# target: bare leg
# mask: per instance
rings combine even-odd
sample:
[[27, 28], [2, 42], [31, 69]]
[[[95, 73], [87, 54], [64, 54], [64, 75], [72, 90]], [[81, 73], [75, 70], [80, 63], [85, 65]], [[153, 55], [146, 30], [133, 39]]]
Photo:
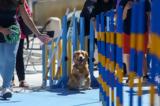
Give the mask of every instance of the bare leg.
[[123, 61], [126, 65], [126, 70], [127, 76], [129, 73], [129, 64], [130, 66], [129, 61], [130, 55], [128, 54], [124, 54], [123, 57]]
[[148, 71], [147, 68], [147, 61], [146, 56], [144, 56], [143, 65], [143, 75], [146, 76]]

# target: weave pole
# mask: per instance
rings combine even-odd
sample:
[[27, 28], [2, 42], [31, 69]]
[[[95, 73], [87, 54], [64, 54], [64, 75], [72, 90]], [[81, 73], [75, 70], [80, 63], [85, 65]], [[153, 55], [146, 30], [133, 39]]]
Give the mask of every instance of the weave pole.
[[136, 61], [137, 65], [137, 69], [138, 83], [138, 93], [137, 91], [138, 97], [138, 106], [142, 106], [142, 84], [143, 70], [144, 66], [143, 68], [144, 58], [145, 58], [144, 55], [144, 45], [145, 47], [144, 42], [144, 37], [145, 31], [144, 27], [145, 25], [144, 21], [145, 17], [145, 2], [146, 1], [142, 0], [140, 2], [139, 0], [138, 6], [138, 10], [139, 8], [138, 13], [139, 17], [138, 20], [139, 26], [138, 24], [137, 37], [136, 47], [137, 55], [137, 63]]
[[97, 35], [97, 40], [98, 54], [98, 61], [99, 59], [98, 63], [99, 75], [98, 79], [99, 85], [99, 90], [100, 88], [99, 93], [99, 100], [102, 101], [102, 105], [104, 101], [103, 100], [103, 92], [102, 94], [103, 90], [102, 83], [103, 82], [102, 77], [101, 64], [101, 53], [100, 55], [101, 51], [101, 48], [100, 50], [101, 46], [101, 42], [100, 44], [101, 37], [100, 30], [100, 15], [96, 15], [96, 29], [97, 33], [96, 37]]
[[85, 39], [84, 38], [85, 32], [84, 28], [85, 30], [85, 22], [84, 17], [80, 17], [80, 48], [81, 50], [85, 50], [85, 46], [84, 43]]
[[131, 22], [131, 31], [130, 46], [130, 63], [129, 70], [130, 68], [129, 73], [129, 77], [128, 75], [129, 79], [128, 77], [129, 81], [128, 84], [130, 88], [129, 99], [129, 106], [133, 106], [133, 94], [134, 80], [136, 73], [135, 75], [136, 71], [136, 67], [135, 69], [136, 65], [136, 44], [137, 28], [137, 23], [136, 23], [138, 19], [137, 20], [138, 8], [138, 4], [136, 3], [134, 3], [132, 7], [132, 11], [131, 9], [132, 12], [131, 17], [132, 15]]
[[114, 98], [115, 96], [114, 97], [115, 93], [115, 89], [114, 89], [116, 84], [115, 77], [115, 73], [116, 59], [116, 47], [115, 42], [116, 44], [115, 40], [116, 40], [115, 36], [114, 21], [114, 12], [115, 11], [112, 10], [108, 11], [109, 15], [109, 33], [110, 39], [109, 43], [110, 47], [109, 55], [110, 53], [109, 59], [110, 63], [109, 61], [110, 67], [109, 69], [110, 73], [110, 82], [111, 82], [113, 83], [110, 83], [111, 91], [111, 106], [114, 106], [115, 104], [115, 99], [117, 98]]
[[[103, 40], [105, 48], [102, 50], [106, 50], [104, 52], [104, 57], [105, 55], [104, 60], [105, 62], [104, 67], [105, 65], [104, 73], [105, 75], [104, 76], [105, 86], [106, 84], [105, 89], [106, 95], [105, 93], [106, 97], [105, 96], [106, 100], [105, 98], [106, 102], [106, 106], [110, 106], [111, 103], [112, 105], [112, 97], [111, 99], [112, 90], [110, 89], [111, 87], [111, 79], [109, 78], [111, 78], [110, 74], [111, 76], [109, 64], [110, 64], [110, 15], [107, 11], [105, 14], [105, 17], [101, 17], [101, 20], [105, 21], [104, 20], [106, 21], [102, 23], [104, 24], [103, 25], [101, 25], [102, 28], [101, 29], [103, 33], [103, 29], [105, 31], [103, 39], [105, 40]], [[103, 23], [107, 23], [105, 24]]]
[[117, 82], [117, 86], [116, 101], [116, 106], [123, 106], [123, 60], [122, 56], [124, 55], [122, 55], [123, 51], [122, 49], [123, 41], [122, 43], [123, 39], [122, 41], [123, 34], [122, 36], [123, 32], [123, 21], [122, 17], [123, 11], [122, 7], [119, 6], [117, 9], [117, 22], [116, 37], [116, 70]]
[[[154, 105], [155, 101], [155, 91], [156, 93], [155, 86], [155, 78], [156, 76], [160, 76], [160, 47], [159, 49], [160, 41], [160, 19], [159, 21], [160, 17], [160, 13], [158, 11], [160, 8], [160, 1], [158, 0], [153, 0], [151, 4], [151, 8], [152, 6], [151, 11], [151, 43], [150, 48], [151, 46], [150, 50], [152, 63], [150, 64], [152, 64], [151, 71], [151, 79], [150, 94], [150, 106], [156, 106]], [[159, 97], [160, 99], [160, 90], [159, 92], [160, 86], [157, 86], [158, 90]]]

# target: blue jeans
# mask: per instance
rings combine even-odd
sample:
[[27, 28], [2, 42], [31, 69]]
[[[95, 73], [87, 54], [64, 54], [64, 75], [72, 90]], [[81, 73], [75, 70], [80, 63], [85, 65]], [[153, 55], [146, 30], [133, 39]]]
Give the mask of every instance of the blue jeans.
[[0, 43], [0, 73], [2, 77], [3, 81], [2, 89], [3, 88], [9, 88], [10, 86], [13, 75], [15, 65], [16, 61], [16, 57], [17, 51], [19, 44], [19, 42], [15, 43], [10, 43], [12, 44], [6, 43]]

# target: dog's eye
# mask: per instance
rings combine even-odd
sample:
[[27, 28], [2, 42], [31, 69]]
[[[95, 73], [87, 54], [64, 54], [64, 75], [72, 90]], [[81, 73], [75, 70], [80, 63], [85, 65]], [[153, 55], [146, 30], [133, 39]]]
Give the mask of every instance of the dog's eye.
[[78, 53], [75, 54], [80, 55], [79, 51]]
[[86, 54], [83, 52], [80, 53], [84, 56]]

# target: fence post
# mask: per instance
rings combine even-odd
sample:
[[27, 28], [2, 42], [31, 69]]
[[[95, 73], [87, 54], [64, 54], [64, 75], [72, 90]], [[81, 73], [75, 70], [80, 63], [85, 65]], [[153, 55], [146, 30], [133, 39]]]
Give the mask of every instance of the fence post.
[[122, 20], [123, 16], [123, 8], [119, 6], [117, 8], [117, 18], [116, 33], [116, 64], [117, 80], [117, 90], [116, 95], [117, 99], [116, 97], [116, 102], [117, 106], [123, 106], [123, 53], [122, 55], [123, 51], [122, 47], [123, 43], [122, 41], [123, 37], [123, 34], [122, 36], [123, 32], [123, 18]]
[[80, 48], [81, 50], [85, 50], [84, 43], [85, 43], [84, 40], [85, 30], [84, 32], [85, 26], [85, 24], [84, 17], [80, 17]]

